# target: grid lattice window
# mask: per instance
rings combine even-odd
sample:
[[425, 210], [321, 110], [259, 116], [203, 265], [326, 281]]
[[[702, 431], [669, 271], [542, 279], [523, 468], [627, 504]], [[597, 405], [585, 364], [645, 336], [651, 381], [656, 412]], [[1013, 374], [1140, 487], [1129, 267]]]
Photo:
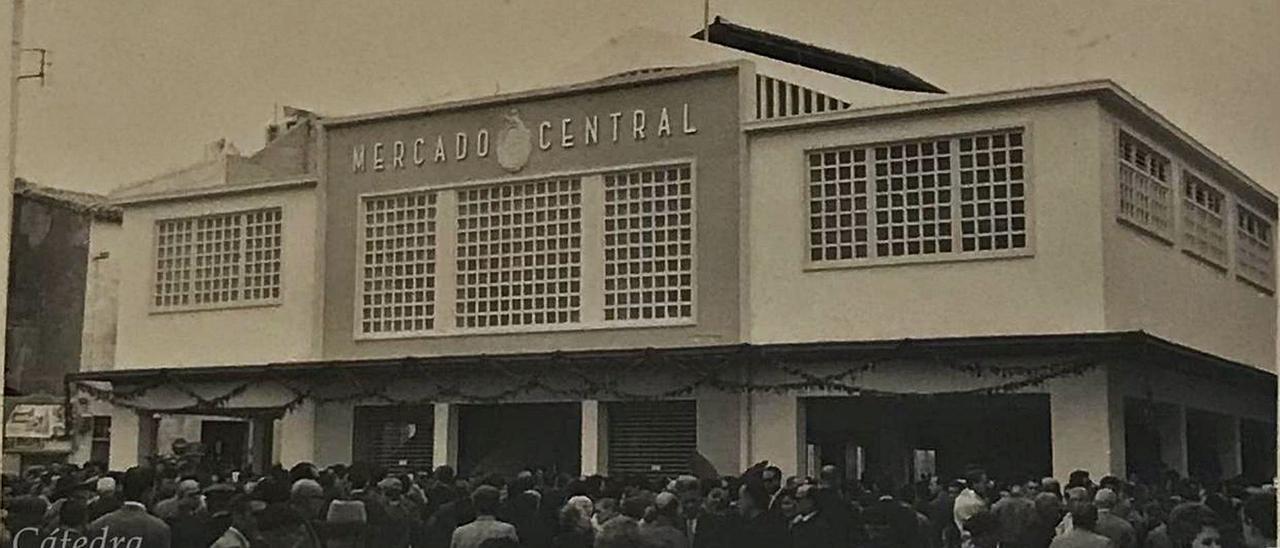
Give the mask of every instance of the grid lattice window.
[[1022, 129], [1015, 129], [953, 138], [937, 138], [812, 152], [808, 154], [809, 254], [811, 261], [854, 261], [881, 258], [913, 257], [966, 252], [1003, 251], [1027, 248], [1026, 187]]
[[876, 255], [882, 257], [914, 256], [952, 252], [952, 218], [951, 143], [947, 140], [903, 143], [875, 147], [875, 221]]
[[282, 241], [281, 210], [275, 209], [255, 212], [245, 215], [245, 265], [244, 292], [246, 299], [251, 300], [280, 298], [280, 290], [281, 245]]
[[1162, 236], [1169, 236], [1172, 228], [1172, 191], [1169, 182], [1170, 161], [1129, 135], [1122, 133], [1119, 140], [1119, 172], [1118, 177], [1119, 217]]
[[810, 256], [812, 260], [843, 260], [869, 257], [868, 212], [868, 187], [866, 151], [862, 149], [813, 152], [809, 157], [809, 188]]
[[1183, 242], [1188, 250], [1205, 259], [1220, 266], [1225, 266], [1227, 262], [1227, 245], [1224, 214], [1225, 197], [1222, 192], [1189, 173], [1183, 172]]
[[581, 183], [579, 178], [510, 184], [458, 192], [456, 323], [459, 328], [485, 328], [515, 326], [571, 324], [581, 321]]
[[193, 229], [195, 224], [194, 219], [175, 219], [156, 222], [156, 266], [153, 304], [157, 307], [178, 307], [190, 305], [191, 300], [191, 273], [192, 256], [195, 234]]
[[609, 174], [604, 175], [605, 199], [605, 320], [610, 321], [655, 320], [691, 318], [693, 313], [693, 183], [690, 165], [684, 165]]
[[242, 214], [200, 217], [196, 221], [195, 271], [194, 282], [195, 287], [194, 300], [196, 304], [215, 304], [233, 302], [239, 299], [242, 279], [241, 270], [243, 232], [242, 227], [243, 221]]
[[434, 327], [435, 309], [436, 225], [436, 194], [432, 192], [414, 192], [401, 194], [370, 197], [363, 200], [363, 265], [361, 286], [360, 331], [364, 334], [408, 333], [428, 331]]
[[280, 287], [282, 211], [278, 208], [187, 218], [161, 220], [156, 222], [156, 257], [153, 305], [158, 308], [209, 307], [241, 303], [270, 302], [280, 298]]
[[1237, 206], [1237, 264], [1239, 274], [1246, 279], [1269, 289], [1274, 286], [1274, 277], [1272, 259], [1272, 226], [1268, 221], [1242, 206]]
[[1005, 250], [1025, 247], [1026, 233], [1025, 190], [1022, 139], [1020, 131], [960, 138], [959, 142], [960, 186], [961, 247], [963, 251]]

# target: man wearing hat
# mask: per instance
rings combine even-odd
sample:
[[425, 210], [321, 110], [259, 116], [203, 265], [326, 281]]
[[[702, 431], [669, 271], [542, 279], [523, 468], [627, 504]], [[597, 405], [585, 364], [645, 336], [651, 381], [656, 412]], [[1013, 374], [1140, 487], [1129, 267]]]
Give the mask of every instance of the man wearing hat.
[[99, 518], [90, 524], [90, 538], [101, 536], [105, 537], [109, 543], [126, 543], [130, 546], [137, 546], [129, 540], [140, 539], [142, 548], [170, 548], [170, 528], [160, 519], [148, 514], [143, 501], [147, 498], [153, 479], [152, 470], [136, 467], [126, 471], [123, 483], [123, 495], [124, 501], [121, 508]]
[[302, 519], [308, 537], [311, 541], [311, 546], [324, 546], [317, 531], [316, 523], [324, 510], [327, 503], [327, 498], [321, 485], [315, 479], [301, 478], [295, 481], [291, 487], [289, 505]]
[[89, 504], [89, 519], [92, 521], [118, 509], [123, 505], [117, 493], [117, 484], [115, 479], [111, 477], [102, 477], [97, 480], [95, 484], [95, 488], [97, 495]]

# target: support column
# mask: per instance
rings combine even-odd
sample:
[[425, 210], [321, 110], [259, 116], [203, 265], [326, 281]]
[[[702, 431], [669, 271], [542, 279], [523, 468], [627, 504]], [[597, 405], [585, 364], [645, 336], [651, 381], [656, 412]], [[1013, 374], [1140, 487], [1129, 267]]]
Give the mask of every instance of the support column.
[[278, 462], [287, 469], [302, 462], [316, 463], [316, 419], [317, 411], [314, 402], [308, 400], [290, 412], [286, 413], [279, 421], [279, 427], [275, 433], [275, 437], [279, 444]]
[[112, 430], [110, 440], [109, 468], [113, 470], [124, 470], [143, 463], [146, 457], [155, 454], [158, 422], [151, 414], [117, 407], [111, 410]]
[[1241, 435], [1241, 427], [1239, 417], [1227, 415], [1220, 415], [1216, 417], [1217, 426], [1216, 430], [1217, 436], [1217, 453], [1222, 473], [1222, 480], [1233, 478], [1240, 475], [1242, 471]]
[[1125, 449], [1123, 397], [1119, 390], [1110, 386], [1107, 365], [1102, 364], [1082, 376], [1056, 379], [1050, 386], [1050, 403], [1054, 476], [1063, 482], [1073, 470], [1086, 470], [1095, 478], [1110, 474], [1125, 478]]
[[587, 476], [599, 474], [608, 475], [608, 405], [596, 400], [587, 400], [582, 402], [581, 413], [581, 474]]
[[1165, 465], [1185, 477], [1188, 471], [1186, 408], [1179, 404], [1157, 404], [1156, 411], [1156, 426], [1160, 440], [1160, 450], [1161, 458]]
[[746, 465], [740, 463], [740, 456], [739, 426], [741, 409], [738, 394], [715, 391], [707, 391], [697, 395], [696, 411], [697, 452], [715, 467], [719, 475], [738, 475]]
[[782, 470], [784, 476], [803, 476], [808, 473], [805, 469], [806, 451], [806, 418], [804, 402], [793, 394], [761, 394], [754, 394], [752, 409], [753, 413], [752, 426], [752, 454], [749, 460], [752, 464], [766, 459]]
[[459, 409], [456, 404], [444, 403], [435, 403], [434, 410], [433, 466], [449, 465], [456, 470], [458, 465], [458, 415]]
[[312, 462], [321, 467], [337, 464], [349, 464], [353, 462], [354, 404], [348, 403], [327, 403], [314, 406], [314, 439], [320, 441], [314, 445], [314, 458]]

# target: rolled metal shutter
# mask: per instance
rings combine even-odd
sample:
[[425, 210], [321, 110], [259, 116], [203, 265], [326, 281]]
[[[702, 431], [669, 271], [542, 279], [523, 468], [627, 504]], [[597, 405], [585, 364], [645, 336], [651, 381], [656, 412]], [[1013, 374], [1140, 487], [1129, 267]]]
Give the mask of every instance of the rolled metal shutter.
[[353, 445], [355, 460], [376, 464], [388, 471], [396, 473], [431, 469], [433, 456], [434, 416], [432, 406], [362, 406], [355, 408], [353, 427]]
[[611, 476], [634, 474], [649, 476], [668, 476], [689, 473], [691, 460], [696, 450], [697, 438], [697, 421], [696, 402], [691, 400], [653, 402], [616, 402], [608, 404], [608, 469]]

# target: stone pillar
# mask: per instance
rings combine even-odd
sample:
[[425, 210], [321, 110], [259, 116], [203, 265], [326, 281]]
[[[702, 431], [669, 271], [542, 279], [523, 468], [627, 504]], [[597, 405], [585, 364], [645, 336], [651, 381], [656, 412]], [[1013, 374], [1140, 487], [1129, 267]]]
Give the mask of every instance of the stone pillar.
[[1049, 386], [1052, 439], [1053, 469], [1055, 478], [1065, 482], [1071, 471], [1079, 469], [1088, 471], [1094, 479], [1110, 474], [1125, 478], [1125, 442], [1123, 397], [1119, 390], [1109, 384], [1107, 365], [1103, 364], [1081, 376], [1055, 379]]
[[696, 411], [697, 451], [713, 465], [720, 475], [738, 475], [746, 465], [740, 463], [740, 417], [741, 410], [738, 394], [709, 390], [697, 395]]
[[278, 422], [279, 427], [275, 432], [275, 437], [279, 445], [278, 462], [287, 469], [299, 463], [305, 462], [316, 463], [316, 424], [317, 410], [314, 402], [308, 400], [295, 409], [285, 414]]
[[749, 460], [752, 464], [766, 459], [780, 468], [785, 476], [803, 476], [807, 473], [805, 469], [806, 453], [806, 419], [804, 402], [793, 394], [772, 394], [758, 393], [753, 396], [752, 414], [751, 443], [752, 454]]
[[435, 403], [434, 410], [433, 466], [449, 465], [456, 470], [458, 465], [458, 415], [459, 409], [456, 404], [442, 403]]
[[1241, 434], [1241, 426], [1239, 417], [1227, 415], [1217, 415], [1215, 417], [1216, 429], [1215, 427], [1217, 453], [1222, 473], [1222, 479], [1234, 478], [1242, 473]]
[[112, 424], [109, 464], [111, 470], [123, 470], [143, 463], [147, 457], [155, 454], [158, 422], [150, 413], [143, 413], [128, 409], [116, 407], [111, 410]]
[[1185, 477], [1188, 469], [1186, 407], [1180, 404], [1156, 404], [1156, 426], [1160, 440], [1160, 451], [1162, 461], [1169, 467]]
[[582, 402], [581, 415], [581, 474], [585, 476], [598, 474], [607, 476], [608, 470], [608, 405], [597, 400], [587, 400]]

